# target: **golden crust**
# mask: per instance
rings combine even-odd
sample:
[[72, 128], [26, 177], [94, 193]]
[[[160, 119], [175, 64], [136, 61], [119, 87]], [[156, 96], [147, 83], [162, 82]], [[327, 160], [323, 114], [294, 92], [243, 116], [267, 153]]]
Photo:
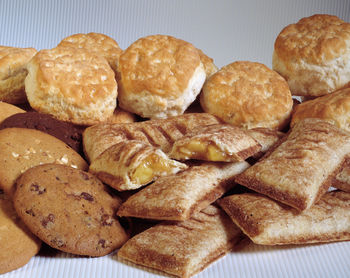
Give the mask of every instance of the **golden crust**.
[[350, 70], [348, 66], [350, 58], [350, 23], [347, 23], [335, 16], [323, 14], [316, 14], [309, 17], [303, 18], [295, 24], [289, 25], [283, 29], [277, 37], [274, 45], [273, 62], [273, 69], [280, 73], [287, 81], [293, 95], [312, 97], [325, 95], [333, 92], [347, 85], [350, 79]]
[[319, 118], [328, 121], [336, 126], [345, 130], [350, 131], [350, 88], [345, 88], [331, 94], [320, 97], [312, 100], [306, 101], [296, 106], [295, 110], [293, 111], [291, 123], [292, 127], [298, 122], [306, 118]]
[[[213, 124], [215, 125], [201, 126], [197, 127], [182, 137], [174, 143], [172, 149], [169, 154], [169, 157], [179, 160], [198, 159], [210, 161], [218, 161], [233, 162], [242, 161], [255, 154], [260, 151], [261, 147], [259, 143], [255, 139], [250, 136], [241, 128], [226, 124]], [[206, 145], [216, 148], [220, 153], [219, 159], [214, 158], [207, 154], [208, 149], [205, 148]], [[206, 153], [201, 153], [202, 150], [198, 152], [189, 150], [191, 143], [199, 142], [204, 148], [203, 149]], [[182, 148], [186, 148], [188, 152], [182, 152]]]
[[82, 33], [72, 35], [65, 38], [58, 44], [58, 46], [80, 48], [84, 48], [95, 54], [103, 56], [108, 62], [112, 69], [117, 72], [119, 58], [122, 52], [123, 52], [116, 41], [110, 37], [104, 34], [91, 32], [83, 35]]
[[26, 112], [26, 111], [14, 105], [4, 102], [0, 101], [0, 123], [8, 117], [15, 114], [19, 113], [23, 113]]
[[220, 122], [215, 116], [205, 113], [190, 113], [186, 114], [166, 119], [159, 119], [127, 124], [114, 124], [104, 123], [88, 127], [83, 133], [83, 141], [84, 151], [89, 161], [93, 161], [98, 155], [111, 146], [122, 141], [129, 140], [139, 140], [147, 143], [155, 147], [158, 147], [167, 154], [171, 149], [172, 144], [186, 133], [190, 131], [195, 127], [203, 125], [216, 124]]
[[214, 64], [214, 60], [205, 54], [202, 50], [197, 48], [198, 54], [199, 52], [200, 59], [204, 67], [206, 74], [206, 79], [207, 79], [213, 74], [218, 71], [218, 69], [216, 65]]
[[[128, 140], [116, 144], [107, 149], [90, 163], [89, 171], [94, 174], [105, 183], [120, 191], [136, 189], [162, 176], [169, 174], [174, 174], [181, 170], [187, 169], [187, 165], [168, 158], [161, 150], [141, 141], [133, 140]], [[152, 169], [151, 179], [147, 179], [146, 183], [133, 178], [135, 172], [137, 168], [145, 163], [147, 168]], [[157, 169], [157, 165], [151, 165], [154, 164], [161, 164], [161, 169]], [[153, 160], [146, 161], [151, 156], [153, 156]]]
[[134, 114], [117, 107], [112, 115], [105, 121], [108, 123], [114, 124], [121, 123], [132, 123], [136, 121], [136, 115]]
[[233, 223], [227, 215], [221, 210], [213, 206], [209, 206], [204, 210], [193, 215], [191, 219], [181, 222], [165, 222], [157, 225], [135, 236], [126, 243], [118, 252], [118, 257], [132, 262], [141, 265], [152, 268], [184, 278], [192, 276], [201, 271], [214, 261], [223, 256], [232, 249], [242, 238], [242, 233]]
[[279, 146], [272, 151], [269, 155], [258, 162], [241, 174], [235, 179], [236, 182], [256, 191], [269, 196], [274, 199], [301, 210], [307, 209], [320, 199], [330, 186], [334, 177], [341, 169], [342, 165], [350, 151], [350, 134], [325, 121], [317, 119], [305, 119], [294, 126], [289, 134]]
[[182, 40], [170, 36], [162, 35], [154, 35], [142, 38], [133, 43], [124, 51], [120, 57], [119, 64], [120, 80], [117, 81], [120, 85], [120, 91], [118, 99], [122, 108], [146, 118], [164, 118], [181, 114], [193, 102], [200, 91], [205, 79], [205, 72], [197, 49], [191, 44]]
[[350, 39], [350, 24], [342, 20], [336, 16], [324, 14], [316, 14], [312, 16], [300, 19], [297, 23], [289, 25], [282, 30], [276, 39], [274, 47], [276, 52], [280, 59], [287, 61], [291, 61], [293, 59], [302, 59], [312, 64], [319, 64], [323, 61], [333, 60], [348, 51], [348, 46]]
[[16, 213], [11, 200], [4, 194], [0, 193], [0, 244], [1, 248], [0, 257], [0, 275], [23, 266], [34, 256], [40, 251], [41, 241], [35, 237], [23, 223]]
[[350, 192], [350, 159], [348, 158], [347, 157], [346, 161], [343, 166], [342, 170], [337, 174], [332, 182], [332, 187], [339, 189], [343, 191]]
[[104, 121], [112, 115], [116, 106], [117, 86], [113, 72], [106, 60], [102, 57], [91, 53], [87, 50], [67, 47], [58, 47], [53, 49], [39, 51], [28, 64], [28, 69], [29, 73], [25, 81], [26, 92], [30, 105], [39, 112], [50, 114], [61, 120], [83, 125], [89, 125]]
[[287, 83], [281, 76], [264, 65], [259, 63], [244, 61], [239, 61], [227, 65], [211, 76], [209, 80], [205, 83], [200, 99], [202, 108], [207, 112], [217, 116], [225, 122], [238, 126], [246, 128], [262, 127], [280, 129], [284, 127], [288, 122], [293, 104], [292, 98]]
[[179, 173], [159, 178], [157, 181], [131, 196], [127, 201], [122, 204], [118, 211], [118, 216], [126, 216], [151, 219], [166, 220], [178, 220], [182, 221], [190, 218], [193, 214], [198, 212], [215, 201], [235, 185], [233, 181], [234, 177], [249, 167], [248, 163], [244, 161], [236, 163], [204, 163], [198, 166], [193, 166]]
[[4, 46], [0, 46], [0, 101], [2, 101], [14, 104], [24, 103], [26, 101], [26, 97], [24, 89], [24, 81], [27, 74], [26, 65], [29, 61], [35, 54], [37, 51], [33, 48], [21, 48]]
[[265, 196], [253, 193], [249, 193], [233, 195], [224, 198], [219, 201], [220, 206], [226, 211], [236, 225], [240, 227], [243, 231], [254, 243], [268, 245], [297, 244], [303, 244], [350, 240], [350, 193], [337, 191], [327, 193], [313, 206], [310, 209], [300, 212], [290, 207], [281, 204]]

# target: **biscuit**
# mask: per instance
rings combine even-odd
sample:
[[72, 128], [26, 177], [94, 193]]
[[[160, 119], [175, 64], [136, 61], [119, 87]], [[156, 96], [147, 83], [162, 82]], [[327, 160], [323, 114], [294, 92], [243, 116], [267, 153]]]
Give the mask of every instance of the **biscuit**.
[[24, 81], [28, 72], [27, 73], [26, 65], [29, 61], [35, 54], [37, 51], [33, 48], [21, 48], [4, 46], [0, 46], [0, 100], [8, 103], [17, 104], [26, 102], [27, 98], [24, 89]]
[[244, 130], [234, 126], [226, 124], [214, 124], [216, 125], [200, 126], [193, 129], [193, 130], [186, 134], [178, 140], [174, 142], [172, 149], [169, 154], [169, 157], [179, 160], [186, 160], [193, 159], [209, 161], [234, 162], [242, 161], [259, 152], [262, 146], [253, 138], [247, 134]]
[[12, 196], [14, 189], [14, 182], [20, 175], [28, 169], [39, 164], [50, 163], [58, 163], [85, 170], [88, 166], [82, 157], [62, 141], [50, 135], [38, 130], [22, 128], [7, 128], [0, 131], [0, 187], [8, 194]]
[[327, 193], [313, 206], [309, 209], [299, 213], [296, 209], [281, 204], [265, 196], [253, 193], [237, 194], [229, 196], [219, 200], [219, 204], [227, 213], [236, 225], [240, 227], [245, 234], [256, 244], [270, 245], [303, 244], [350, 240], [350, 193], [337, 191]]
[[0, 123], [7, 118], [17, 113], [22, 113], [26, 112], [26, 111], [14, 105], [10, 104], [9, 104], [5, 102], [0, 101]]
[[198, 50], [191, 44], [182, 40], [170, 36], [162, 35], [154, 35], [141, 38], [129, 46], [120, 56], [119, 65], [120, 80], [118, 82], [120, 89], [118, 97], [120, 107], [128, 111], [132, 112], [145, 118], [165, 118], [182, 114], [191, 103], [195, 100], [201, 89], [206, 77], [206, 73], [200, 58]]
[[28, 263], [31, 258], [37, 254], [40, 249], [41, 241], [34, 236], [19, 218], [14, 208], [11, 200], [7, 196], [0, 192], [0, 244], [1, 248], [0, 257], [0, 274], [6, 273], [21, 267]]
[[189, 113], [186, 114], [166, 119], [158, 119], [132, 123], [128, 124], [114, 124], [104, 123], [88, 127], [83, 133], [83, 141], [84, 151], [86, 156], [90, 162], [97, 158], [102, 152], [113, 145], [123, 141], [132, 140], [138, 140], [159, 148], [166, 153], [170, 151], [173, 143], [195, 127], [205, 125], [216, 124], [220, 122], [215, 116], [205, 113]]
[[15, 127], [20, 128], [26, 128], [39, 130], [51, 135], [59, 139], [65, 143], [78, 153], [82, 153], [82, 136], [83, 128], [74, 125], [70, 123], [61, 121], [54, 118], [48, 114], [44, 114], [36, 112], [27, 112], [25, 113], [18, 113], [7, 118], [0, 124], [0, 129]]
[[91, 162], [89, 169], [90, 172], [94, 174], [105, 183], [120, 191], [137, 189], [144, 185], [148, 184], [153, 181], [162, 176], [176, 173], [187, 168], [187, 165], [168, 158], [161, 150], [141, 141], [133, 140], [128, 140], [116, 144], [107, 149]]
[[293, 126], [298, 122], [306, 118], [319, 118], [328, 121], [336, 126], [345, 130], [350, 131], [350, 88], [345, 88], [331, 94], [316, 98], [312, 100], [306, 101], [296, 106], [295, 110], [293, 112], [291, 122], [291, 126]]
[[350, 23], [345, 22], [334, 15], [316, 14], [312, 16], [303, 18], [294, 24], [290, 24], [281, 31], [275, 40], [272, 64], [273, 64], [273, 69], [280, 73], [287, 81], [293, 95], [312, 97], [322, 96], [333, 92], [343, 87], [350, 82], [350, 69], [348, 65], [350, 61]]
[[288, 124], [290, 114], [292, 110], [293, 103], [291, 94], [289, 90], [287, 82], [277, 73], [260, 63], [244, 61], [238, 61], [225, 66], [210, 77], [203, 87], [202, 93], [200, 96], [200, 100], [203, 110], [218, 117], [225, 122], [237, 126], [250, 129], [250, 128], [261, 127], [276, 129], [281, 129]]
[[53, 49], [39, 51], [27, 65], [28, 71], [28, 75], [25, 80], [25, 87], [29, 103], [36, 111], [52, 115], [59, 120], [71, 122], [80, 125], [90, 125], [105, 121], [111, 116], [116, 107], [116, 100], [118, 92], [113, 70], [110, 67], [106, 60], [101, 56], [91, 53], [87, 50], [83, 49], [64, 47], [57, 47]]
[[204, 53], [202, 50], [197, 48], [198, 54], [199, 52], [200, 59], [204, 67], [206, 74], [206, 80], [213, 74], [218, 71], [218, 69], [216, 65], [214, 64], [214, 60], [205, 54]]
[[213, 206], [209, 206], [204, 210], [193, 215], [191, 219], [181, 222], [165, 222], [157, 225], [131, 238], [118, 252], [118, 257], [125, 260], [141, 265], [159, 270], [183, 278], [190, 277], [201, 271], [207, 267], [213, 262], [223, 256], [234, 248], [242, 239], [242, 233], [226, 214], [220, 209]]
[[136, 121], [136, 115], [134, 114], [117, 107], [114, 112], [105, 122], [113, 124], [120, 123], [132, 123]]
[[108, 62], [111, 67], [116, 74], [117, 71], [119, 58], [122, 52], [122, 50], [116, 41], [110, 37], [104, 34], [91, 32], [83, 35], [82, 33], [72, 35], [65, 38], [58, 44], [58, 46], [79, 48], [83, 48], [95, 54], [103, 56]]
[[305, 119], [296, 124], [291, 131], [283, 140], [269, 155], [258, 162], [236, 177], [236, 182], [249, 188], [295, 208], [299, 210], [304, 210], [309, 208], [321, 198], [331, 185], [332, 181], [335, 176], [341, 169], [346, 158], [350, 152], [350, 134], [325, 121], [318, 119]]
[[103, 256], [120, 247], [129, 238], [116, 217], [115, 213], [121, 202], [119, 198], [113, 196], [106, 190], [105, 185], [94, 176], [86, 172], [65, 165], [51, 164], [46, 164], [34, 167], [28, 170], [17, 180], [16, 189], [13, 200], [15, 208], [18, 214], [31, 231], [50, 246], [65, 252], [79, 255], [94, 256]]
[[130, 197], [122, 204], [118, 211], [118, 216], [123, 216], [162, 220], [174, 220], [183, 221], [190, 218], [193, 214], [198, 212], [205, 208], [210, 204], [214, 202], [233, 187], [235, 186], [234, 177], [249, 167], [247, 162], [244, 161], [235, 163], [204, 163], [200, 165], [193, 166], [177, 174], [161, 177], [154, 182]]

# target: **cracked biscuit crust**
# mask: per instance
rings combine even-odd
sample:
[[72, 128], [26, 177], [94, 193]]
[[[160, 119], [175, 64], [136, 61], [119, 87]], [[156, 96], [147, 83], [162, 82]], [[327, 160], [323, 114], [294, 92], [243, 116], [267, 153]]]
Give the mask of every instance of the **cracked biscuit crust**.
[[315, 97], [331, 93], [347, 84], [350, 79], [350, 69], [349, 65], [350, 55], [350, 23], [345, 22], [337, 17], [323, 14], [317, 14], [309, 17], [303, 18], [298, 22], [289, 25], [283, 29], [277, 37], [274, 45], [273, 62], [273, 69], [280, 73], [288, 82], [293, 95]]
[[249, 128], [261, 127], [279, 129], [283, 128], [287, 124], [291, 112], [293, 103], [290, 91], [287, 82], [277, 73], [260, 63], [245, 61], [237, 61], [222, 68], [212, 76], [204, 85], [200, 101], [204, 111], [214, 115], [226, 122], [240, 127]]
[[28, 69], [29, 73], [25, 81], [25, 86], [28, 100], [31, 106], [39, 112], [53, 115], [57, 119], [83, 125], [90, 125], [107, 120], [113, 113], [116, 107], [116, 99], [118, 91], [113, 71], [106, 60], [102, 57], [89, 52], [89, 50], [66, 47], [58, 47], [53, 49], [39, 51], [28, 64]]
[[120, 78], [120, 92], [118, 98], [122, 108], [146, 118], [164, 118], [177, 115], [182, 114], [189, 105], [193, 102], [200, 91], [206, 77], [206, 73], [198, 51], [192, 44], [170, 36], [162, 35], [152, 35], [138, 40], [129, 46], [120, 57], [119, 64]]

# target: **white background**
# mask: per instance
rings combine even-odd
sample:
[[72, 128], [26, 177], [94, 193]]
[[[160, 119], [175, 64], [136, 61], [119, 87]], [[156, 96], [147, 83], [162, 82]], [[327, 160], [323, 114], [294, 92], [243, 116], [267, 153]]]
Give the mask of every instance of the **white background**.
[[75, 33], [99, 32], [104, 33], [114, 38], [123, 49], [140, 37], [153, 34], [168, 34], [189, 41], [213, 58], [219, 67], [237, 60], [247, 60], [261, 62], [270, 67], [274, 41], [279, 32], [288, 24], [294, 23], [303, 17], [318, 13], [325, 13], [337, 15], [344, 20], [350, 21], [350, 0], [250, 0], [242, 1], [234, 0], [230, 1], [226, 0], [132, 0], [80, 0], [76, 1], [72, 0], [55, 1], [49, 0], [0, 0], [0, 45], [5, 45], [25, 47], [34, 47], [38, 49], [55, 47], [61, 39]]
[[[318, 13], [334, 14], [345, 20], [350, 22], [350, 0], [249, 0], [245, 1], [177, 0], [136, 0], [126, 1], [108, 0], [65, 0], [61, 1], [43, 0], [32, 1], [8, 0], [0, 0], [0, 45], [24, 47], [34, 47], [39, 49], [55, 47], [61, 39], [75, 33], [99, 32], [107, 34], [116, 40], [123, 49], [140, 37], [152, 34], [167, 34], [189, 41], [213, 58], [219, 67], [237, 60], [259, 61], [270, 67], [274, 40], [283, 27], [298, 20], [303, 17]], [[201, 273], [198, 277], [333, 277], [350, 277], [350, 242], [337, 243], [308, 246], [264, 247], [251, 245], [239, 252], [232, 252]], [[18, 270], [1, 276], [5, 278], [40, 277], [158, 277], [158, 273], [121, 263], [112, 255], [101, 258], [78, 258], [67, 254], [59, 253], [54, 256], [36, 256], [24, 267]]]

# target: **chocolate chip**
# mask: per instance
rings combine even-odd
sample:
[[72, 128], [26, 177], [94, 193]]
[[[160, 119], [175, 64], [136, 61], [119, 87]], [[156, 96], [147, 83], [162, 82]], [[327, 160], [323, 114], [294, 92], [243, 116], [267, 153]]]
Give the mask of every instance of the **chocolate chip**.
[[85, 180], [89, 180], [89, 176], [84, 172], [81, 171], [80, 173], [81, 177]]
[[37, 192], [38, 195], [40, 195], [46, 192], [46, 188], [43, 187], [36, 183], [32, 183], [30, 187], [30, 191], [35, 192]]
[[102, 248], [106, 248], [106, 240], [102, 239], [101, 238], [98, 242], [98, 245], [101, 245]]
[[49, 223], [54, 223], [55, 221], [55, 216], [53, 214], [49, 214], [48, 216], [41, 221], [42, 226], [45, 228], [46, 228]]
[[55, 177], [57, 181], [60, 181], [60, 178], [56, 176], [57, 177]]
[[32, 209], [28, 209], [30, 210], [26, 210], [25, 213], [29, 215], [34, 217], [35, 215], [35, 214]]
[[111, 226], [113, 222], [113, 220], [112, 216], [107, 214], [103, 214], [101, 217], [101, 222], [102, 226]]
[[93, 196], [88, 193], [84, 192], [83, 192], [80, 194], [81, 198], [82, 198], [86, 200], [91, 202], [94, 201], [94, 200]]
[[54, 245], [60, 248], [65, 247], [66, 245], [63, 240], [58, 238], [55, 238], [50, 241], [53, 245]]

